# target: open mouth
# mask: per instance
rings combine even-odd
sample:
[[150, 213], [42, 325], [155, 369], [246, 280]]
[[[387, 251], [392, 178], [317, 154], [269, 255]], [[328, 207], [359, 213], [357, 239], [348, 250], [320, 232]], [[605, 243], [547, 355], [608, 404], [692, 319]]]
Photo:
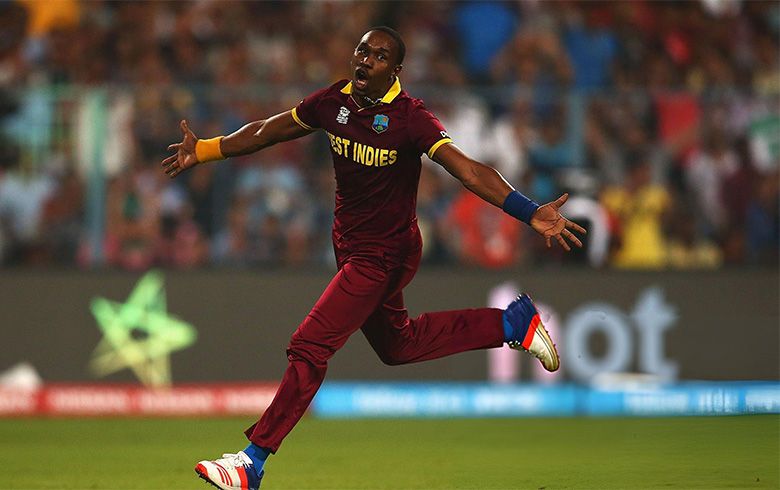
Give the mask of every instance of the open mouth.
[[356, 68], [354, 76], [353, 84], [356, 88], [360, 90], [364, 90], [367, 86], [368, 82], [368, 74], [366, 70], [362, 68]]

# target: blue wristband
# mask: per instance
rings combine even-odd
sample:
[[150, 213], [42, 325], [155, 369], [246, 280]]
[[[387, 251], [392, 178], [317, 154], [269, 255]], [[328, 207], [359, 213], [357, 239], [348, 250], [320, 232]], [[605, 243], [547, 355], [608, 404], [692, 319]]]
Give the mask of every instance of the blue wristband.
[[503, 204], [502, 209], [508, 214], [519, 220], [529, 224], [531, 218], [540, 205], [517, 191], [512, 191], [506, 198]]

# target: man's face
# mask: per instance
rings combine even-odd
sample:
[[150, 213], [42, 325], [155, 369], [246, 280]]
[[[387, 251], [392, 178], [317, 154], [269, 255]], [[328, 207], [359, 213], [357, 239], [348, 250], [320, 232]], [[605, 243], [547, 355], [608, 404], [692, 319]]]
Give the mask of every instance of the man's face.
[[401, 70], [401, 65], [397, 64], [398, 56], [398, 48], [394, 39], [383, 31], [370, 31], [364, 35], [355, 49], [350, 63], [353, 75], [352, 84], [354, 93], [358, 95], [373, 98], [378, 98], [384, 95], [393, 79]]

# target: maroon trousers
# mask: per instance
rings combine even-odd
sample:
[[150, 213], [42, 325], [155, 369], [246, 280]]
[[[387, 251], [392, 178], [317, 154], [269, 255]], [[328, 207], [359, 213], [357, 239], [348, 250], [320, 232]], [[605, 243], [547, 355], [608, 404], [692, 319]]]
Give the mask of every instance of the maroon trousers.
[[409, 317], [403, 301], [402, 289], [411, 281], [419, 265], [421, 254], [421, 242], [418, 229], [414, 226], [410, 237], [400, 246], [390, 249], [385, 246], [370, 246], [353, 247], [336, 245], [335, 250], [339, 269], [311, 311], [293, 334], [287, 350], [289, 364], [274, 399], [259, 421], [244, 432], [252, 443], [276, 453], [282, 441], [303, 415], [324, 379], [328, 361], [345, 343], [351, 334], [360, 329], [383, 362], [391, 366], [433, 359], [471, 350], [499, 347], [503, 342], [502, 309], [485, 308], [425, 313], [413, 319]]

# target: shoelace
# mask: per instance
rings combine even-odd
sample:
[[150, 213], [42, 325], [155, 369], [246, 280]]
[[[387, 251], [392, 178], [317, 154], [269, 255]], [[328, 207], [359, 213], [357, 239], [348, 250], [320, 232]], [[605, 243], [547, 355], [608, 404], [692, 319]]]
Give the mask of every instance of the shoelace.
[[238, 454], [228, 453], [222, 454], [222, 459], [226, 461], [226, 462], [234, 467], [242, 466], [244, 467], [248, 466], [245, 460]]

